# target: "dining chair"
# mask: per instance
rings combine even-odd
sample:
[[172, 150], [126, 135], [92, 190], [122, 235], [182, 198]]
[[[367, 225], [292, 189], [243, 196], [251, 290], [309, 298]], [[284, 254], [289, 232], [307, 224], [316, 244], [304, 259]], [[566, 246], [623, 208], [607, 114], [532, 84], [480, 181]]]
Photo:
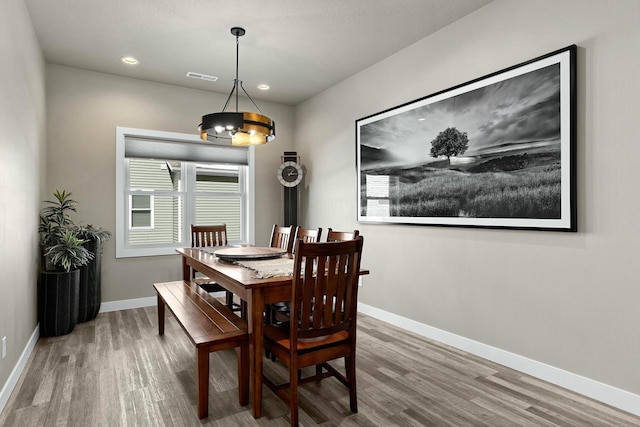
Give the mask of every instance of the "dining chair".
[[[274, 223], [270, 238], [270, 247], [286, 249], [289, 254], [293, 252], [294, 237], [298, 230], [299, 226], [279, 226]], [[265, 304], [265, 323], [271, 323], [273, 320], [274, 312], [277, 310], [270, 304]]]
[[272, 230], [270, 240], [270, 247], [277, 248], [286, 249], [288, 253], [292, 253], [293, 245], [294, 241], [293, 237], [295, 234], [298, 226], [279, 226], [276, 224], [274, 224]]
[[[291, 300], [291, 321], [280, 325], [267, 324], [264, 328], [264, 348], [289, 368], [289, 383], [276, 384], [263, 373], [263, 382], [290, 407], [291, 426], [298, 426], [298, 386], [333, 376], [349, 389], [350, 406], [351, 412], [357, 412], [356, 373], [356, 325], [358, 281], [363, 241], [361, 236], [353, 240], [338, 242], [306, 243], [300, 240], [296, 242]], [[332, 366], [329, 362], [343, 357], [345, 361], [344, 374]], [[299, 373], [302, 368], [316, 365], [316, 374], [304, 378]]]
[[[269, 308], [270, 312], [266, 316], [268, 322], [283, 322], [289, 320], [290, 305], [288, 301], [286, 302], [281, 302], [270, 304]], [[298, 227], [293, 240], [294, 244], [297, 240], [301, 240], [307, 243], [313, 243], [321, 241], [322, 228], [312, 229]]]
[[359, 230], [354, 230], [353, 232], [335, 231], [331, 228], [328, 228], [326, 242], [338, 241], [353, 240], [359, 236]]
[[302, 240], [307, 243], [314, 243], [320, 241], [322, 232], [322, 228], [313, 229], [298, 227], [294, 236], [293, 245], [294, 250], [295, 248], [295, 242], [298, 240]]
[[[224, 246], [228, 245], [226, 224], [216, 225], [205, 225], [199, 226], [191, 224], [191, 247], [207, 247]], [[233, 293], [228, 291], [208, 277], [196, 277], [196, 273], [194, 270], [193, 275], [193, 280], [207, 292], [214, 292], [225, 291], [226, 295], [226, 304], [229, 309], [242, 312], [242, 308], [240, 304], [234, 304], [233, 299]]]

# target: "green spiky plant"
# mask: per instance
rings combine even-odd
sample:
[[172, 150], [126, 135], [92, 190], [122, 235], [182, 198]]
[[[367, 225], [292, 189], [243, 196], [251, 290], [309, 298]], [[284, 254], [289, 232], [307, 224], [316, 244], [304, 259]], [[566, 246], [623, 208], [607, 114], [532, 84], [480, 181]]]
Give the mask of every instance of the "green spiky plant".
[[97, 241], [100, 247], [105, 243], [112, 237], [110, 232], [99, 227], [95, 227], [90, 224], [86, 225], [75, 225], [71, 228], [77, 233], [78, 237], [84, 240], [93, 240]]
[[70, 216], [70, 212], [76, 212], [77, 202], [71, 198], [71, 192], [57, 190], [53, 193], [55, 200], [48, 200], [44, 202], [48, 205], [42, 209], [40, 215], [39, 232], [41, 238], [40, 242], [43, 249], [43, 260], [42, 265], [44, 270], [63, 271], [70, 271], [87, 264], [94, 256], [82, 245], [87, 241], [82, 239]]
[[60, 269], [69, 272], [89, 263], [90, 260], [95, 256], [82, 245], [87, 241], [79, 238], [74, 231], [68, 229], [61, 232], [57, 237], [57, 243], [47, 249], [46, 254], [51, 264], [56, 270]]

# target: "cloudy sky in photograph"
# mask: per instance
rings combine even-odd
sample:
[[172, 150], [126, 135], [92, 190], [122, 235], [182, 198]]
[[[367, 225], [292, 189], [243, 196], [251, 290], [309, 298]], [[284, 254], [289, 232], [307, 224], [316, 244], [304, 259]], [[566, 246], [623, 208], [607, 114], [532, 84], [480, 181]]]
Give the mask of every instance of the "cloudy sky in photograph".
[[449, 127], [455, 127], [468, 135], [469, 147], [464, 155], [476, 155], [503, 144], [522, 143], [560, 139], [560, 64], [554, 64], [543, 68], [399, 114], [364, 125], [360, 128], [361, 144], [374, 148], [386, 149], [394, 153], [400, 162], [411, 164], [435, 161], [429, 154], [432, 140], [442, 131]]

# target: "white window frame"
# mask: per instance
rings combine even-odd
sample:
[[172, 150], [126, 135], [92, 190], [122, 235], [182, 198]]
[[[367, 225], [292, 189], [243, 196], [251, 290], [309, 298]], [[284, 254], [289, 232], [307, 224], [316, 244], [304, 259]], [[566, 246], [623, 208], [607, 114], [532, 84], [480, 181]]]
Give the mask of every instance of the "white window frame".
[[[129, 224], [127, 228], [137, 230], [154, 229], [154, 195], [141, 192], [133, 191], [128, 194], [129, 198], [128, 205], [128, 216]], [[146, 211], [150, 211], [150, 226], [133, 226], [133, 213], [137, 211]], [[148, 196], [149, 198], [150, 207], [147, 209], [133, 208], [132, 198], [136, 195]], [[141, 190], [144, 191], [151, 191], [149, 190]]]
[[[191, 196], [188, 190], [183, 201], [186, 213], [182, 218], [182, 225], [184, 232], [179, 243], [169, 244], [128, 245], [129, 217], [128, 176], [125, 158], [125, 148], [126, 138], [136, 138], [191, 143], [202, 143], [198, 135], [177, 133], [134, 128], [116, 127], [116, 230], [115, 234], [116, 252], [116, 258], [167, 255], [174, 255], [177, 248], [189, 246], [190, 233], [188, 233], [188, 226], [195, 221], [195, 211], [186, 207], [194, 203], [186, 198]], [[242, 237], [238, 244], [254, 244], [255, 240], [255, 147], [249, 147], [247, 172], [239, 174], [239, 184], [243, 187], [241, 203], [241, 209], [244, 214], [241, 220]], [[195, 173], [195, 164], [193, 168], [187, 168], [183, 177], [186, 183]]]

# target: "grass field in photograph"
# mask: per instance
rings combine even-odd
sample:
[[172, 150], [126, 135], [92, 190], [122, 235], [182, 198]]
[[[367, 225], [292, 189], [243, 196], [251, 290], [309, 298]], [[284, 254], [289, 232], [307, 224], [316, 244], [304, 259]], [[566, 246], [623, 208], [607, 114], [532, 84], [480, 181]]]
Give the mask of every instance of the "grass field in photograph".
[[534, 152], [511, 153], [507, 155], [496, 155], [479, 157], [462, 165], [451, 165], [446, 161], [410, 167], [382, 168], [375, 171], [375, 175], [388, 175], [391, 181], [390, 192], [391, 217], [459, 217], [482, 218], [525, 218], [556, 219], [561, 217], [561, 171], [559, 150], [548, 148]]

